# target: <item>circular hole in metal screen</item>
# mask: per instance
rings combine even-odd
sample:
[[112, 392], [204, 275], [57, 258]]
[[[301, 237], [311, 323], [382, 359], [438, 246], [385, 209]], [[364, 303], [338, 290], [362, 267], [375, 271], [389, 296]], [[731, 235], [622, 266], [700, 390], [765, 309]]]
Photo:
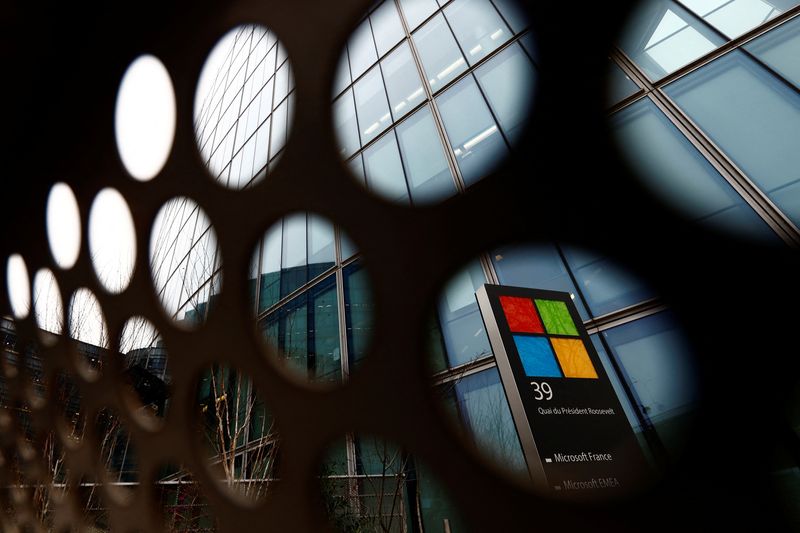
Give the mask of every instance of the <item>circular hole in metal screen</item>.
[[52, 187], [48, 196], [46, 217], [48, 240], [53, 258], [58, 266], [65, 269], [71, 268], [77, 260], [79, 254], [81, 241], [81, 224], [79, 208], [74, 194], [69, 186], [64, 183], [57, 183]]
[[542, 243], [501, 246], [476, 258], [447, 282], [432, 314], [428, 332], [433, 391], [462, 439], [479, 455], [512, 478], [551, 497], [600, 502], [628, 497], [648, 487], [671, 461], [679, 459], [686, 444], [700, 398], [694, 356], [675, 315], [663, 305], [650, 287], [605, 256], [569, 245]]
[[287, 215], [268, 229], [252, 258], [250, 293], [257, 311], [258, 329], [278, 355], [277, 364], [304, 382], [324, 387], [341, 384], [343, 375], [353, 372], [365, 354], [372, 335], [372, 294], [367, 274], [359, 261], [352, 258], [357, 253], [351, 241], [327, 219], [311, 213], [302, 212]]
[[168, 201], [157, 214], [150, 235], [150, 266], [156, 291], [165, 313], [181, 326], [191, 329], [203, 323], [221, 288], [222, 276], [221, 256], [218, 249], [216, 233], [203, 209], [190, 199], [182, 197]]
[[197, 401], [199, 405], [198, 430], [202, 445], [201, 452], [212, 476], [216, 478], [220, 486], [233, 500], [246, 505], [263, 500], [270, 492], [274, 484], [279, 482], [278, 471], [280, 460], [280, 438], [276, 421], [261, 395], [250, 378], [225, 363], [208, 367], [200, 377], [197, 390]]
[[526, 14], [513, 0], [492, 3], [479, 0], [454, 0], [441, 9], [435, 2], [377, 2], [353, 32], [341, 57], [333, 87], [333, 117], [339, 152], [361, 184], [381, 198], [402, 205], [427, 205], [436, 203], [475, 183], [496, 169], [516, 147], [530, 116], [536, 77], [536, 53]]
[[89, 216], [89, 244], [94, 271], [103, 287], [113, 293], [121, 293], [129, 284], [134, 270], [136, 254], [136, 233], [130, 209], [123, 196], [115, 189], [107, 188], [100, 191], [94, 199]]
[[262, 26], [247, 25], [234, 28], [224, 35], [210, 53], [201, 73], [195, 95], [194, 119], [196, 140], [203, 160], [214, 179], [231, 189], [241, 189], [262, 180], [281, 156], [291, 128], [294, 96], [294, 79], [285, 46], [279, 42], [275, 33]]
[[139, 181], [147, 181], [154, 178], [161, 170], [169, 156], [175, 132], [176, 110], [174, 91], [169, 73], [159, 59], [151, 55], [142, 55], [135, 59], [125, 72], [118, 91], [115, 112], [115, 131], [117, 148], [125, 168], [133, 178]]

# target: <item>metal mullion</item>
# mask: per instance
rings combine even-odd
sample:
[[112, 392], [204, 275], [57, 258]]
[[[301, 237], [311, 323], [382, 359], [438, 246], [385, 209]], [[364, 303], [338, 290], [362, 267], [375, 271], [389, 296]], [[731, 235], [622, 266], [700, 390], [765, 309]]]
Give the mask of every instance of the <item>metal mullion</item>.
[[361, 254], [358, 250], [354, 255], [349, 258], [345, 259], [343, 259], [341, 267], [343, 269], [352, 264], [357, 262], [362, 259], [361, 258]]
[[[415, 43], [412, 38], [404, 15], [401, 15], [401, 23], [406, 34], [409, 44], [409, 48], [413, 59], [416, 65], [427, 99], [430, 103], [431, 114], [442, 144], [443, 145], [446, 159], [451, 172], [452, 178], [458, 192], [463, 192], [466, 188], [451, 147], [445, 131], [444, 126], [433, 96], [428, 79], [425, 75], [424, 69]], [[426, 21], [436, 15], [442, 9], [439, 9]], [[420, 27], [425, 23], [423, 22]]]
[[459, 381], [463, 378], [483, 371], [497, 366], [494, 354], [489, 354], [464, 364], [441, 371], [432, 376], [433, 380], [432, 387], [438, 387], [445, 384]]
[[258, 255], [256, 262], [255, 279], [255, 290], [253, 306], [253, 315], [254, 317], [258, 316], [258, 309], [260, 296], [261, 282], [261, 274], [263, 266], [263, 257], [265, 249], [265, 240], [263, 235], [258, 238], [258, 243], [256, 247]]
[[335, 278], [337, 298], [338, 320], [340, 351], [340, 361], [342, 382], [346, 382], [349, 378], [350, 373], [349, 364], [349, 352], [347, 344], [346, 323], [346, 310], [344, 289], [343, 270], [341, 266], [342, 260], [340, 241], [342, 233], [339, 225], [334, 225], [334, 240], [336, 269]]
[[[413, 206], [414, 204], [409, 183], [408, 184], [409, 176], [406, 169], [406, 165], [403, 157], [399, 157], [401, 166], [404, 176], [404, 182], [410, 205]], [[391, 103], [384, 75], [382, 69], [381, 61], [378, 61], [377, 65], [380, 73], [386, 99], [390, 112], [390, 116], [394, 121], [394, 117], [392, 111]], [[394, 123], [388, 128], [388, 132], [377, 137], [372, 141], [376, 141], [383, 138], [390, 133], [394, 135], [395, 146], [397, 147], [399, 156], [399, 143], [395, 131], [397, 122], [392, 122]], [[366, 167], [364, 164], [365, 185], [367, 185], [367, 178]], [[407, 113], [406, 116], [413, 114], [413, 109]], [[362, 148], [362, 152], [367, 148]], [[365, 188], [369, 191], [369, 186]]]
[[334, 266], [320, 274], [305, 284], [289, 293], [288, 295], [282, 298], [277, 302], [258, 314], [256, 318], [260, 321], [287, 303], [291, 301], [330, 277], [338, 267]]
[[[204, 146], [211, 142], [211, 148], [208, 160], [206, 163], [210, 162], [211, 157], [213, 154], [214, 142], [218, 133], [218, 129], [217, 127], [224, 112], [222, 104], [222, 96], [218, 105], [219, 109], [215, 120], [210, 114], [208, 118], [209, 123], [213, 122], [214, 126], [211, 135], [204, 145]], [[225, 92], [227, 85], [227, 80], [230, 74], [233, 58], [231, 57], [230, 61], [227, 61], [227, 67], [225, 76], [222, 82], [222, 91]], [[230, 57], [233, 53], [233, 49], [232, 47]], [[213, 108], [212, 113], [213, 115]]]
[[[276, 64], [275, 69], [262, 88], [262, 92], [272, 79], [272, 93], [269, 97], [268, 117], [264, 119], [270, 118], [270, 122], [266, 145], [267, 156], [265, 165], [268, 166], [272, 158], [273, 154], [271, 154], [271, 144], [274, 121], [273, 115], [275, 110], [274, 102], [275, 94], [275, 80], [278, 68], [277, 61], [277, 37], [275, 45], [276, 49]], [[281, 231], [281, 265], [283, 255], [282, 246], [283, 240]], [[287, 128], [288, 126], [288, 114], [287, 116]]]
[[662, 91], [658, 90], [650, 94], [649, 98], [704, 156], [758, 215], [789, 245], [793, 247], [800, 247], [800, 231], [794, 224], [772, 201], [709, 137]]
[[[256, 135], [258, 130], [272, 115], [272, 109], [266, 118], [260, 123], [256, 127], [251, 135], [243, 140], [242, 145], [238, 150], [234, 151], [230, 162], [232, 163], [233, 159], [243, 151], [244, 147], [250, 139], [251, 139]], [[266, 88], [266, 83], [256, 94], [256, 95], [248, 104], [247, 108], [252, 104], [261, 92]], [[294, 92], [294, 88], [281, 102], [285, 101]], [[241, 118], [241, 115], [237, 120], [235, 126], [238, 130], [238, 123]], [[267, 153], [269, 153], [269, 146], [267, 146]], [[234, 144], [235, 142], [235, 137], [236, 133], [234, 133]], [[274, 83], [273, 85], [273, 96], [274, 94]], [[248, 181], [249, 184], [252, 177]], [[268, 79], [267, 83], [269, 83]]]
[[271, 314], [280, 307], [289, 302], [299, 295], [312, 288], [328, 278], [340, 267], [334, 266], [321, 273], [309, 281], [280, 299], [277, 302], [258, 314], [256, 318], [259, 321]]
[[[187, 298], [180, 303], [178, 307], [178, 312], [187, 304], [191, 302], [193, 298], [197, 296], [204, 287], [209, 286], [209, 300], [211, 295], [211, 288], [210, 286], [214, 276], [222, 272], [222, 267], [214, 271], [212, 267], [212, 274], [206, 280], [202, 282], [198, 288], [190, 294], [187, 294]], [[206, 308], [206, 315], [203, 316], [204, 321], [207, 317], [208, 309], [208, 305]]]
[[584, 325], [590, 334], [598, 333], [632, 322], [664, 311], [668, 309], [666, 305], [658, 298], [652, 298], [647, 300], [607, 314], [585, 321]]
[[[349, 162], [377, 142], [392, 129], [395, 129], [427, 104], [433, 98], [426, 97], [426, 99], [417, 104], [413, 107], [403, 116], [394, 122], [378, 136], [371, 139], [355, 152], [347, 158], [345, 162]], [[520, 40], [523, 34], [519, 34], [516, 37], [510, 40], [476, 63], [474, 68], [470, 68], [457, 76], [437, 91], [437, 94], [444, 92], [470, 74], [475, 70], [504, 50]], [[342, 96], [352, 86], [347, 86], [349, 87], [332, 100], [334, 101]], [[423, 88], [428, 84], [425, 76], [421, 76]], [[421, 74], [425, 73], [418, 68], [418, 70]], [[532, 63], [535, 65], [535, 61], [531, 58]], [[415, 56], [415, 62], [417, 61]]]
[[643, 99], [646, 98], [648, 93], [643, 89], [640, 88], [636, 93], [625, 98], [619, 102], [610, 107], [606, 110], [608, 115], [610, 116], [631, 106]]
[[[789, 245], [793, 247], [800, 246], [800, 231], [772, 201], [750, 179], [676, 104], [659, 88], [666, 83], [651, 84], [639, 70], [637, 65], [622, 50], [616, 50], [616, 59], [625, 70], [634, 74], [637, 78], [646, 80], [646, 97], [652, 101], [670, 121], [709, 162], [759, 216]], [[710, 62], [700, 58], [704, 61], [701, 66]], [[714, 55], [715, 59], [725, 54]], [[731, 52], [732, 48], [723, 53]], [[682, 75], [694, 70], [693, 68]]]
[[[246, 32], [240, 30], [238, 33], [233, 45], [232, 51], [235, 51], [240, 39], [245, 39], [248, 37], [241, 37], [239, 36]], [[240, 54], [244, 53], [244, 49], [242, 46], [234, 56], [232, 53], [232, 58], [230, 63], [231, 67], [238, 58]], [[237, 69], [234, 74], [234, 78], [244, 66], [244, 62], [243, 65], [238, 68]], [[230, 86], [226, 80], [226, 84], [224, 88], [227, 91]], [[249, 47], [247, 53], [249, 58]], [[234, 79], [230, 79], [231, 84]], [[245, 78], [246, 76], [246, 70], [245, 72]], [[245, 59], [246, 64], [247, 59]]]
[[[203, 133], [210, 122], [210, 118], [216, 106], [212, 106], [212, 103], [219, 88], [220, 73], [222, 72], [222, 68], [220, 68], [215, 75], [214, 81], [212, 83], [212, 90], [204, 102], [203, 107], [201, 107], [201, 118], [205, 120], [203, 127]], [[229, 64], [227, 70], [226, 68], [224, 77], [226, 77], [230, 68]], [[221, 99], [220, 104], [221, 106]]]
[[484, 275], [489, 283], [494, 284], [499, 284], [500, 282], [488, 251], [480, 254], [479, 261], [481, 265]]
[[476, 86], [480, 94], [483, 99], [497, 129], [505, 143], [509, 151], [513, 150], [512, 144], [507, 137], [485, 93], [483, 89], [474, 74], [474, 70], [470, 70], [470, 74], [472, 74]]
[[[485, 64], [493, 59], [503, 51], [517, 43], [523, 34], [518, 34], [472, 65], [468, 65], [467, 69], [436, 91], [436, 95], [441, 95], [460, 82], [465, 78], [472, 75], [474, 79], [474, 72]], [[490, 105], [480, 84], [475, 80], [476, 85], [485, 102], [501, 136], [509, 149], [512, 145], [501, 128], [496, 116]], [[442, 128], [445, 133], [445, 140], [450, 152], [453, 151], [442, 122]], [[454, 35], [449, 22], [443, 13], [443, 17], [452, 35]], [[466, 62], [466, 56], [457, 39], [456, 43]], [[530, 59], [535, 69], [537, 63], [526, 53]], [[427, 78], [423, 77], [424, 84], [427, 88]], [[434, 106], [438, 117], [438, 103]], [[433, 104], [435, 98], [431, 96], [430, 100]]]
[[[451, 2], [449, 1], [444, 4], [445, 5], [440, 6], [437, 1], [437, 8], [429, 15], [416, 25], [413, 31], [415, 32], [421, 28], [433, 19], [438, 14], [442, 12], [444, 8]], [[403, 23], [404, 29], [408, 26], [405, 15], [402, 10], [402, 9], [398, 4], [398, 10], [401, 15], [401, 22]], [[406, 30], [409, 36], [411, 32], [407, 29]]]
[[418, 111], [426, 105], [429, 101], [425, 100], [418, 104], [396, 122], [395, 122], [380, 134], [370, 140], [350, 156], [349, 156], [345, 162], [349, 162], [354, 159], [359, 155], [363, 155], [365, 151], [381, 140], [390, 132], [394, 130]]
[[[344, 89], [332, 97], [332, 101], [338, 98], [357, 82], [363, 78], [366, 74], [374, 65], [370, 65], [366, 70], [355, 79], [352, 78], [352, 74], [349, 67], [349, 55], [345, 49], [345, 55], [348, 65], [348, 70], [351, 74], [350, 78], [351, 80]], [[390, 48], [387, 52], [382, 55], [379, 55], [375, 65], [381, 62], [398, 49], [408, 40], [407, 34], [404, 38]], [[386, 0], [391, 1], [393, 0]], [[377, 53], [377, 46], [376, 51]]]
[[654, 88], [654, 84], [631, 58], [620, 48], [614, 46], [610, 54], [610, 59], [637, 85], [647, 93], [651, 92]]
[[[241, 67], [245, 72], [242, 88], [240, 89], [242, 93], [240, 99], [237, 113], [237, 117], [231, 130], [233, 133], [231, 155], [227, 165], [229, 165], [228, 174], [226, 181], [226, 186], [230, 186], [232, 163], [234, 159], [243, 148], [247, 141], [243, 141], [242, 145], [237, 152], [235, 145], [239, 127], [242, 117], [244, 97], [244, 87], [248, 84], [247, 69], [250, 59], [250, 50], [248, 49], [247, 55]], [[252, 100], [246, 104], [248, 108]], [[251, 40], [252, 38], [252, 30], [251, 32]]]
[[[501, 19], [511, 32], [514, 37], [527, 33], [530, 29], [530, 21], [523, 7], [520, 11], [526, 16], [524, 17], [526, 24], [526, 26], [522, 28], [519, 32], [515, 32], [508, 20], [497, 6], [497, 0], [490, 0], [490, 2]], [[447, 4], [441, 8], [443, 9]], [[448, 4], [450, 0], [448, 0]]]

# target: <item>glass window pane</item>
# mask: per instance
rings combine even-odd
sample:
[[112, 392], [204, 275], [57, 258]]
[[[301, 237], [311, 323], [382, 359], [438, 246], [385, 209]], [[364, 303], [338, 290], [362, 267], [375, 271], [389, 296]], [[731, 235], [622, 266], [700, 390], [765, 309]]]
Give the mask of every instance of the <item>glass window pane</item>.
[[[398, 474], [402, 471], [406, 461], [400, 449], [394, 444], [378, 438], [361, 436], [355, 437], [356, 465], [358, 474], [363, 475], [384, 476], [388, 475], [393, 476]], [[385, 504], [375, 503], [369, 503], [368, 505], [376, 511], [383, 509], [386, 513]], [[381, 491], [385, 481], [378, 481], [377, 486], [368, 481], [367, 485]], [[392, 494], [385, 494], [386, 503], [398, 503], [392, 501]]]
[[518, 44], [512, 44], [475, 71], [476, 78], [488, 101], [490, 106], [502, 129], [511, 143], [515, 143], [524, 129], [534, 97], [534, 86], [536, 74], [533, 64], [529, 58]]
[[264, 238], [261, 261], [261, 271], [259, 305], [259, 312], [263, 311], [276, 303], [280, 298], [281, 258], [282, 234], [282, 222], [280, 221], [269, 229]]
[[343, 53], [337, 66], [336, 72], [334, 76], [334, 85], [333, 96], [339, 95], [341, 92], [349, 86], [351, 82], [349, 64], [347, 53]]
[[285, 363], [298, 374], [315, 383], [339, 383], [341, 374], [341, 353], [339, 345], [338, 308], [336, 301], [335, 278], [329, 277], [305, 293], [298, 296], [269, 316], [261, 326], [263, 332], [267, 339], [279, 349]]
[[783, 11], [781, 4], [788, 4], [786, 8], [797, 3], [793, 1], [769, 2], [762, 0], [683, 0], [683, 4], [731, 39], [734, 38], [778, 15]]
[[611, 117], [610, 124], [629, 163], [648, 187], [671, 205], [692, 219], [713, 227], [768, 240], [776, 240], [777, 236], [733, 188], [693, 146], [690, 142], [649, 99], [644, 99], [625, 108]]
[[344, 261], [350, 258], [355, 255], [358, 251], [355, 245], [351, 239], [344, 234], [344, 232], [340, 232], [339, 236], [340, 244], [340, 253], [342, 261]]
[[491, 0], [515, 34], [519, 33], [529, 26], [528, 18], [518, 0]]
[[386, 54], [390, 49], [404, 38], [405, 34], [395, 4], [393, 0], [387, 0], [379, 7], [374, 11], [370, 17], [378, 53], [378, 57]]
[[594, 317], [604, 315], [644, 301], [655, 296], [652, 290], [639, 279], [621, 268], [609, 259], [591, 252], [570, 246], [562, 246], [566, 260]]
[[455, 39], [449, 29], [442, 15], [438, 14], [421, 28], [413, 35], [431, 90], [435, 92], [468, 68], [459, 49]]
[[333, 267], [335, 262], [334, 237], [334, 228], [327, 220], [316, 215], [308, 214], [308, 257], [309, 279], [313, 279], [323, 272]]
[[[446, 131], [466, 185], [472, 185], [491, 171], [509, 151], [472, 76], [468, 76], [437, 98], [439, 108]], [[469, 109], [469, 114], [463, 111]]]
[[519, 41], [528, 54], [533, 60], [537, 64], [539, 61], [538, 51], [534, 37], [532, 32], [528, 32], [519, 39]]
[[744, 47], [785, 78], [792, 82], [798, 87], [800, 87], [800, 41], [800, 18], [794, 18], [748, 44]]
[[423, 523], [424, 531], [444, 531], [443, 524], [446, 519], [451, 532], [460, 533], [469, 530], [466, 522], [461, 515], [461, 511], [449, 492], [448, 488], [439, 481], [427, 467], [418, 461], [415, 462], [419, 496], [419, 514]]
[[335, 132], [342, 157], [346, 158], [353, 154], [360, 148], [358, 128], [356, 119], [355, 108], [352, 94], [352, 90], [348, 90], [333, 103], [333, 112]]
[[356, 177], [359, 183], [366, 185], [365, 173], [361, 155], [359, 154], [348, 163], [350, 169]]
[[409, 197], [405, 177], [394, 132], [390, 132], [363, 152], [368, 188], [372, 191], [385, 198], [397, 203], [409, 204]]
[[627, 29], [620, 39], [620, 46], [646, 73], [651, 79], [657, 80], [722, 45], [724, 40], [696, 19], [687, 11], [672, 1], [664, 0], [647, 0], [641, 4], [627, 23]]
[[377, 61], [377, 55], [370, 26], [369, 21], [365, 19], [354, 32], [348, 44], [349, 55], [352, 79], [356, 79]]
[[437, 130], [434, 124], [430, 109], [426, 106], [399, 125], [396, 129], [402, 157], [407, 174], [411, 196], [413, 201], [420, 204], [436, 202], [455, 194], [456, 190]]
[[491, 3], [485, 0], [454, 0], [444, 10], [445, 15], [465, 55], [471, 66], [511, 38], [512, 34]]
[[624, 390], [618, 374], [612, 365], [608, 354], [606, 351], [599, 334], [591, 334], [590, 338], [594, 347], [598, 354], [599, 358], [617, 396], [632, 428], [637, 435], [637, 438], [641, 438], [638, 434], [643, 431], [634, 407], [629, 400]]
[[287, 124], [287, 112], [289, 99], [287, 99], [272, 113], [272, 127], [270, 145], [270, 159], [273, 159], [284, 146], [286, 142]]
[[411, 30], [415, 29], [418, 25], [435, 11], [439, 8], [434, 0], [400, 0], [400, 4], [410, 31]]
[[380, 69], [377, 65], [354, 85], [354, 91], [361, 143], [364, 145], [384, 131], [392, 123]]
[[312, 315], [308, 321], [314, 327], [307, 332], [310, 338], [308, 343], [312, 350], [308, 355], [309, 379], [314, 382], [321, 383], [339, 383], [341, 376], [341, 351], [339, 341], [339, 320], [335, 278], [332, 276], [310, 290], [309, 303], [309, 311]]
[[478, 309], [475, 293], [481, 286], [487, 282], [481, 266], [479, 262], [475, 261], [466, 268], [454, 276], [446, 285], [438, 303], [439, 319], [447, 353], [449, 365], [453, 367], [467, 363], [492, 353], [489, 344], [482, 318]]
[[667, 86], [665, 90], [711, 138], [795, 224], [800, 224], [800, 152], [797, 148], [800, 129], [800, 95], [742, 53], [735, 51]]
[[511, 471], [527, 477], [527, 467], [502, 383], [497, 368], [493, 368], [465, 377], [455, 383], [455, 396], [461, 421], [475, 445], [498, 464]]
[[426, 95], [407, 42], [401, 45], [381, 62], [381, 68], [384, 78], [390, 106], [394, 119], [398, 120], [413, 109], [417, 105], [425, 99]]
[[284, 218], [283, 239], [281, 270], [281, 297], [287, 295], [307, 282], [306, 249], [306, 213], [297, 213]]
[[658, 434], [669, 452], [678, 452], [685, 436], [692, 410], [697, 399], [697, 386], [693, 355], [685, 339], [669, 313], [661, 313], [602, 332], [627, 376], [629, 383], [633, 388], [644, 411], [653, 423]]
[[492, 261], [501, 284], [505, 285], [561, 291], [570, 293], [582, 319], [587, 321], [590, 317], [581, 300], [577, 295], [577, 291], [569, 276], [568, 271], [555, 246], [551, 244], [542, 244], [538, 245], [506, 246], [492, 250]]
[[350, 371], [354, 370], [366, 354], [368, 344], [372, 337], [373, 319], [373, 308], [371, 288], [365, 271], [357, 263], [347, 267], [343, 272], [345, 304], [345, 313], [348, 344], [348, 352], [351, 364]]
[[285, 62], [278, 70], [275, 75], [274, 90], [274, 106], [276, 106], [288, 95], [289, 89], [289, 80], [291, 76], [289, 62]]
[[606, 97], [606, 105], [610, 107], [641, 90], [615, 62], [609, 59], [608, 78], [608, 91]]

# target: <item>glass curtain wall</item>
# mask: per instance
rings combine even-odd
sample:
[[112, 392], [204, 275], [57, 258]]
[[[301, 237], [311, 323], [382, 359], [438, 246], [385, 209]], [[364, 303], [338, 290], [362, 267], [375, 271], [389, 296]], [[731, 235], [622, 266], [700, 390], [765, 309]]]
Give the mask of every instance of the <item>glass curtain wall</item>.
[[[609, 259], [571, 246], [556, 244], [502, 246], [469, 265], [454, 276], [443, 292], [438, 303], [437, 324], [441, 334], [431, 334], [433, 368], [440, 369], [434, 377], [448, 410], [455, 412], [475, 444], [498, 462], [525, 477], [527, 472], [522, 452], [488, 338], [477, 305], [475, 291], [485, 283], [562, 291], [570, 294], [588, 330], [631, 424], [648, 456], [665, 450], [668, 455], [681, 453], [681, 437], [686, 431], [696, 399], [692, 354], [675, 320], [646, 285]], [[682, 387], [671, 386], [664, 376], [681, 376]]]
[[[632, 16], [612, 55], [608, 104], [612, 111], [611, 128], [616, 131], [622, 148], [639, 174], [651, 187], [693, 219], [710, 226], [721, 227], [762, 240], [777, 241], [779, 236], [791, 244], [800, 241], [800, 155], [796, 149], [797, 133], [800, 129], [800, 73], [796, 56], [800, 50], [800, 8], [795, 0], [730, 0], [726, 1], [672, 0], [645, 0]], [[728, 171], [715, 164], [715, 157], [734, 164], [737, 170]], [[678, 124], [690, 124], [688, 132]]]
[[334, 118], [342, 157], [346, 159], [368, 189], [393, 202], [416, 205], [429, 204], [451, 196], [485, 176], [511, 150], [523, 129], [533, 97], [533, 81], [536, 76], [535, 55], [525, 19], [512, 2], [487, 0], [399, 1], [388, 0], [377, 4], [359, 25], [349, 41], [339, 65], [334, 88]]

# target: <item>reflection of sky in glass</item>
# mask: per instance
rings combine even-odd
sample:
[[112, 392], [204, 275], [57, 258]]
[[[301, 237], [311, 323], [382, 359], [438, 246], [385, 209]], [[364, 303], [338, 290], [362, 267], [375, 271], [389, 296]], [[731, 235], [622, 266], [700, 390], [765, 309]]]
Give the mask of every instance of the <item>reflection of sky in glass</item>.
[[[394, 2], [377, 3], [376, 7], [358, 27], [338, 65], [333, 94], [333, 115], [340, 152], [359, 178], [366, 169], [366, 179], [360, 181], [369, 190], [394, 203], [419, 206], [438, 202], [457, 193], [460, 183], [467, 188], [492, 172], [509, 153], [524, 130], [531, 104], [536, 73], [531, 50], [531, 34], [525, 32], [529, 22], [514, 1], [456, 0], [445, 2], [400, 1], [399, 10]], [[396, 137], [400, 160], [394, 145]]]

